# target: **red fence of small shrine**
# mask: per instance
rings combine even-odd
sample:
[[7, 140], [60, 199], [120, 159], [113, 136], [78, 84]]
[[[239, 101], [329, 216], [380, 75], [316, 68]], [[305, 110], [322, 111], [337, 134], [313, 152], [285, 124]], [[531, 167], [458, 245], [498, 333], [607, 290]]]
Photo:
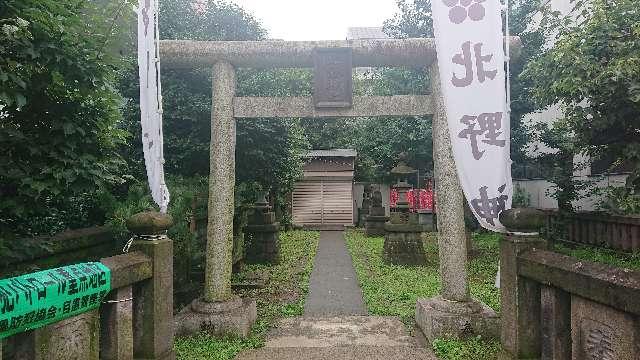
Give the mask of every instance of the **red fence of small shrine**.
[[[407, 193], [407, 200], [409, 204], [410, 212], [416, 212], [419, 210], [434, 210], [435, 202], [434, 197], [434, 193], [432, 189], [413, 189]], [[397, 190], [391, 188], [390, 197], [390, 207], [395, 209], [399, 196]]]

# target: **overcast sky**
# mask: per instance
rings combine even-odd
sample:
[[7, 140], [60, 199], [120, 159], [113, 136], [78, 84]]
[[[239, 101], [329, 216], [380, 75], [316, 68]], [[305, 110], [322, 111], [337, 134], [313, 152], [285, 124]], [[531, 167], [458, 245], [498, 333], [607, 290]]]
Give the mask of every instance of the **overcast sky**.
[[347, 27], [382, 26], [384, 20], [391, 18], [397, 11], [396, 0], [231, 0], [255, 16], [269, 32], [270, 38], [289, 40], [329, 40], [346, 39]]

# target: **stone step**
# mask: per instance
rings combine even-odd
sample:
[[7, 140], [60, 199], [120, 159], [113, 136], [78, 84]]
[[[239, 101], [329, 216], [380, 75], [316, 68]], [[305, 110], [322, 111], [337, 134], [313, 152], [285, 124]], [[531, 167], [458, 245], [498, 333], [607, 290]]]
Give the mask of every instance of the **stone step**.
[[294, 348], [298, 347], [307, 348], [353, 346], [416, 347], [417, 345], [413, 338], [409, 336], [403, 323], [396, 317], [370, 316], [343, 316], [339, 317], [302, 317], [283, 319], [268, 333], [265, 348]]
[[264, 348], [247, 351], [240, 354], [236, 357], [236, 360], [333, 360], [339, 359], [342, 360], [438, 360], [429, 350], [421, 348], [409, 346], [363, 346], [313, 347]]
[[317, 231], [343, 231], [347, 228], [349, 228], [353, 227], [352, 225], [338, 224], [305, 224], [298, 227], [304, 230]]

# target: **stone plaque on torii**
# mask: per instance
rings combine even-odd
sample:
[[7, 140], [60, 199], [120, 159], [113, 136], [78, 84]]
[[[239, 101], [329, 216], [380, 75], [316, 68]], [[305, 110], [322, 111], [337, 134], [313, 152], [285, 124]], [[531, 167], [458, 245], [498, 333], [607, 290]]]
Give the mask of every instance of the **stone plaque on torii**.
[[353, 97], [352, 62], [352, 48], [316, 48], [313, 55], [314, 59], [313, 98], [315, 108], [348, 108], [352, 106]]
[[[231, 292], [231, 267], [235, 174], [235, 118], [306, 118], [404, 116], [432, 116], [436, 191], [439, 213], [437, 218], [440, 264], [442, 287], [440, 299], [449, 306], [458, 306], [457, 313], [442, 311], [445, 316], [461, 317], [461, 308], [474, 310], [465, 317], [479, 315], [469, 294], [466, 242], [462, 193], [452, 152], [447, 120], [441, 92], [434, 39], [425, 38], [415, 39], [390, 39], [335, 41], [207, 41], [165, 40], [159, 45], [163, 67], [212, 67], [212, 101], [208, 222], [204, 297], [195, 301], [189, 310], [191, 315], [201, 319], [201, 328], [214, 333], [247, 335], [256, 314], [255, 302], [235, 298]], [[316, 85], [325, 88], [314, 91], [314, 97], [236, 97], [236, 68], [270, 69], [275, 68], [314, 68], [321, 73]], [[353, 96], [346, 69], [350, 57], [351, 67], [401, 67], [422, 68], [430, 73], [431, 95]], [[332, 49], [337, 54], [345, 48], [350, 49], [349, 54], [335, 55], [334, 60], [316, 58], [319, 49]], [[518, 38], [512, 36], [509, 40], [512, 60], [518, 53], [521, 44]], [[457, 332], [461, 330], [444, 326], [439, 330]]]

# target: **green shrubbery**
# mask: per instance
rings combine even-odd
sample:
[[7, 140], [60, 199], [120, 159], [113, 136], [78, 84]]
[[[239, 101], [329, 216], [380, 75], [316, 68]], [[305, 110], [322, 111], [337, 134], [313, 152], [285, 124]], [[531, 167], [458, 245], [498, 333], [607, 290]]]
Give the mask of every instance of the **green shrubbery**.
[[581, 196], [583, 187], [590, 186], [573, 176], [576, 165], [573, 161], [574, 155], [585, 154], [594, 159], [612, 159], [615, 166], [625, 163], [630, 164], [632, 173], [626, 186], [636, 194], [640, 193], [640, 97], [640, 11], [636, 0], [593, 0], [576, 2], [572, 16], [562, 17], [555, 13], [549, 14], [543, 18], [542, 25], [547, 36], [555, 41], [554, 46], [542, 52], [528, 64], [522, 77], [530, 83], [529, 91], [540, 109], [558, 104], [563, 116], [551, 124], [543, 123], [536, 128], [536, 139], [557, 152], [542, 154], [540, 158], [547, 169], [548, 179], [558, 185], [556, 196], [561, 210], [573, 211], [571, 202]]
[[215, 338], [205, 334], [189, 337], [177, 338], [175, 346], [177, 359], [204, 360], [222, 360], [233, 359], [237, 353], [245, 349], [263, 346], [266, 333], [275, 323], [279, 318], [298, 316], [302, 315], [309, 284], [309, 280], [317, 247], [319, 236], [318, 232], [291, 231], [280, 233], [281, 255], [281, 262], [277, 265], [272, 266], [258, 265], [247, 265], [240, 273], [234, 274], [233, 281], [241, 281], [258, 273], [269, 278], [268, 284], [264, 289], [242, 290], [241, 296], [249, 297], [256, 300], [258, 309], [258, 318], [250, 336], [246, 340], [234, 337]]
[[101, 7], [94, 2], [83, 0], [5, 0], [0, 5], [0, 148], [4, 150], [0, 158], [0, 238], [54, 232], [62, 228], [82, 224], [97, 217], [94, 199], [96, 192], [122, 182], [124, 161], [118, 156], [117, 150], [123, 143], [126, 133], [119, 129], [121, 97], [115, 87], [117, 70], [121, 65], [116, 57], [112, 56], [111, 30], [117, 29], [111, 6]]
[[[42, 1], [7, 0], [0, 5], [0, 145], [5, 151], [0, 157], [0, 251], [7, 250], [6, 243], [15, 238], [57, 233], [65, 229], [98, 225], [107, 222], [121, 227], [126, 217], [136, 211], [155, 207], [148, 197], [140, 137], [138, 77], [130, 23], [135, 15], [129, 8], [134, 4], [127, 0], [115, 3], [84, 0]], [[165, 69], [162, 74], [164, 103], [165, 170], [173, 187], [169, 212], [181, 220], [189, 215], [193, 189], [187, 189], [187, 184], [206, 184], [209, 173], [211, 82], [209, 69], [179, 70]], [[301, 154], [308, 146], [298, 120], [279, 120], [239, 121], [237, 128], [237, 174], [236, 201], [239, 219], [259, 189], [271, 189], [278, 215], [287, 222], [286, 193], [290, 191], [301, 172]], [[266, 32], [252, 16], [237, 6], [223, 1], [208, 1], [196, 17], [190, 0], [168, 0], [160, 2], [161, 37], [209, 40], [258, 40], [264, 38]], [[310, 94], [310, 76], [308, 71], [298, 70], [267, 71], [241, 70], [238, 75], [238, 95], [273, 95]], [[185, 232], [180, 220], [171, 233]], [[207, 187], [198, 186], [198, 192], [206, 197]]]
[[[425, 238], [425, 251], [428, 263], [424, 266], [407, 266], [387, 265], [382, 259], [383, 237], [368, 238], [360, 231], [349, 231], [346, 236], [347, 246], [352, 256], [354, 265], [369, 313], [375, 315], [399, 316], [411, 331], [415, 323], [415, 306], [417, 298], [430, 298], [439, 294], [440, 288], [438, 249], [435, 237], [431, 234]], [[498, 312], [500, 311], [500, 292], [495, 286], [495, 277], [497, 273], [499, 253], [498, 242], [501, 235], [494, 233], [475, 234], [474, 241], [478, 255], [469, 261], [469, 281], [471, 296], [483, 302]], [[497, 342], [476, 338], [462, 341], [446, 339], [434, 341], [433, 348], [442, 359], [453, 360], [495, 359], [499, 346]], [[484, 357], [476, 357], [481, 353]]]

